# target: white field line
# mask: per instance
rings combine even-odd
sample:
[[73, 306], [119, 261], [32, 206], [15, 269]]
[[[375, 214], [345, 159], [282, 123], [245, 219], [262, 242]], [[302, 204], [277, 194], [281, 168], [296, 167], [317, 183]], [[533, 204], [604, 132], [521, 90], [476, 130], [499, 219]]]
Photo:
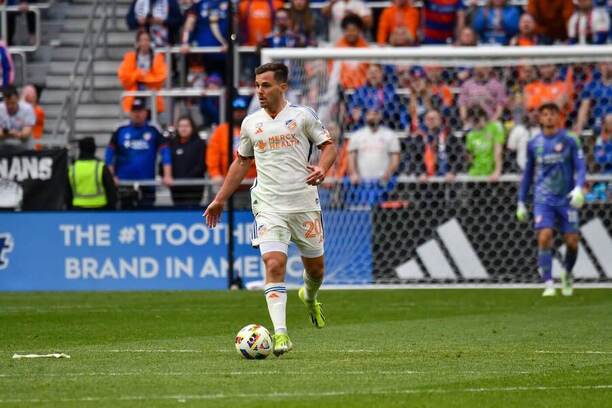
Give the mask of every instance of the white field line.
[[[93, 349], [74, 349], [58, 347], [50, 350], [20, 350], [14, 351], [4, 350], [0, 350], [0, 353], [29, 353], [54, 352], [61, 350], [75, 355], [95, 353], [99, 354], [132, 353], [136, 354], [143, 353], [186, 353], [235, 353], [234, 348], [229, 347], [225, 349], [212, 350], [194, 349]], [[378, 350], [370, 349], [319, 349], [318, 352], [323, 353], [331, 353], [368, 354], [398, 353], [439, 354], [443, 353], [480, 354], [497, 354], [516, 353], [516, 350], [475, 350], [449, 349], [431, 350], [399, 349], [395, 350], [385, 349]], [[530, 353], [540, 354], [572, 354], [583, 355], [594, 354], [612, 354], [612, 350], [569, 350], [565, 351], [553, 350], [535, 350]], [[531, 351], [521, 351], [525, 354]]]
[[[49, 377], [49, 378], [58, 377], [63, 379], [73, 377], [118, 377], [141, 376], [169, 377], [192, 376], [213, 376], [228, 375], [232, 376], [253, 375], [309, 375], [317, 374], [317, 371], [312, 371], [304, 370], [300, 371], [266, 370], [246, 370], [244, 371], [223, 371], [167, 372], [150, 372], [146, 371], [128, 372], [95, 372], [39, 373], [13, 374], [0, 374], [0, 378], [17, 378], [22, 379], [26, 377], [44, 378]], [[344, 371], [335, 372], [331, 371], [326, 371], [327, 374], [336, 374], [360, 376], [366, 375], [439, 375], [439, 370], [420, 371], [410, 370], [354, 370]], [[547, 370], [535, 370], [531, 371], [521, 370], [517, 371], [505, 370], [462, 370], [460, 371], [453, 371], [454, 374], [463, 374], [467, 375], [474, 374], [478, 375], [499, 374], [538, 374]]]
[[429, 388], [413, 388], [390, 390], [374, 390], [368, 391], [358, 390], [321, 392], [241, 393], [235, 393], [227, 394], [223, 393], [207, 394], [185, 395], [141, 395], [106, 397], [93, 397], [42, 399], [37, 398], [29, 399], [20, 399], [16, 398], [6, 399], [0, 399], [0, 404], [13, 404], [87, 402], [145, 401], [166, 400], [181, 402], [203, 400], [248, 399], [265, 399], [323, 397], [338, 397], [359, 395], [364, 396], [372, 395], [376, 396], [395, 395], [442, 394], [473, 393], [503, 393], [562, 390], [586, 390], [590, 391], [601, 390], [612, 390], [612, 384], [602, 384], [604, 385], [566, 386], [528, 386], [506, 387], [486, 387], [455, 389]]

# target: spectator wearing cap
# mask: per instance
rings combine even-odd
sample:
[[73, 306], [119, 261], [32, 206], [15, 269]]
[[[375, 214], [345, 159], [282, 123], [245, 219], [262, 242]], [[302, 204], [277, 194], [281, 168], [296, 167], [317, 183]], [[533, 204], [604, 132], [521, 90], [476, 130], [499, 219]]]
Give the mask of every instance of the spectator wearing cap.
[[379, 45], [384, 45], [392, 43], [391, 38], [399, 30], [404, 31], [407, 37], [408, 43], [413, 45], [418, 44], [418, 32], [420, 20], [420, 12], [412, 4], [412, 0], [394, 0], [390, 6], [384, 9], [379, 19], [377, 35], [376, 39]]
[[372, 27], [373, 22], [371, 10], [366, 1], [360, 0], [330, 0], [321, 10], [323, 15], [328, 18], [329, 34], [329, 42], [333, 44], [337, 43], [343, 36], [345, 29], [343, 22], [346, 17], [351, 16], [361, 19], [360, 28], [362, 32]]
[[482, 66], [474, 68], [472, 77], [466, 80], [460, 88], [458, 101], [461, 120], [466, 124], [467, 118], [467, 110], [475, 105], [479, 105], [485, 112], [488, 120], [495, 121], [499, 120], [507, 101], [507, 94], [506, 87], [494, 76], [491, 68]]
[[[336, 47], [359, 48], [366, 48], [370, 46], [363, 36], [363, 23], [360, 17], [349, 13], [342, 21], [343, 36], [336, 42]], [[366, 74], [368, 67], [367, 63], [355, 61], [349, 62], [337, 62], [339, 65], [339, 81], [341, 86], [345, 89], [355, 89], [365, 84], [366, 80]], [[330, 67], [334, 66], [334, 62], [330, 61]]]
[[[161, 158], [163, 173], [162, 182], [169, 187], [172, 183], [171, 153], [166, 139], [156, 125], [150, 124], [147, 120], [147, 113], [145, 100], [141, 98], [136, 98], [131, 108], [129, 121], [125, 124], [119, 126], [114, 132], [106, 149], [105, 161], [117, 184], [121, 181], [132, 181], [155, 180], [156, 159], [159, 153]], [[155, 188], [150, 186], [136, 187], [126, 187], [120, 198], [122, 208], [149, 207], [153, 205], [155, 197]]]
[[409, 137], [407, 150], [410, 155], [408, 162], [408, 173], [416, 175], [421, 181], [426, 181], [429, 177], [438, 176], [443, 176], [449, 181], [453, 180], [457, 174], [461, 171], [461, 166], [463, 162], [465, 153], [461, 141], [450, 132], [443, 124], [440, 112], [434, 109], [430, 109], [425, 115], [423, 123], [418, 130]]
[[[230, 162], [229, 159], [229, 125], [225, 121], [216, 128], [208, 141], [206, 152], [206, 166], [208, 175], [214, 183], [216, 187], [220, 186], [228, 172]], [[234, 157], [236, 156], [240, 141], [240, 132], [241, 124], [246, 116], [248, 107], [247, 100], [242, 97], [238, 97], [233, 102], [233, 129], [232, 133], [233, 137]], [[234, 203], [237, 208], [250, 208], [250, 194], [248, 185], [239, 189], [234, 197]], [[253, 179], [257, 176], [254, 162], [246, 175], [246, 179]]]
[[[202, 179], [205, 175], [205, 156], [206, 144], [199, 136], [194, 122], [190, 116], [182, 116], [176, 122], [174, 129], [168, 129], [171, 136], [169, 144], [172, 155], [172, 174], [174, 180], [181, 179]], [[170, 188], [174, 206], [195, 206], [199, 205], [203, 194], [203, 186], [199, 185], [191, 186], [173, 186]]]
[[528, 13], [523, 13], [519, 20], [519, 30], [518, 34], [513, 37], [510, 42], [510, 45], [517, 46], [532, 46], [540, 44], [541, 41], [536, 31], [536, 25], [533, 16]]
[[[35, 85], [27, 85], [22, 88], [21, 96], [22, 100], [31, 105], [34, 111], [36, 119], [35, 125], [33, 127], [32, 132], [32, 136], [34, 140], [39, 141], [42, 137], [44, 129], [45, 117], [45, 112], [38, 102], [38, 94]], [[36, 150], [40, 150], [42, 148], [40, 144], [36, 143], [34, 147]]]
[[78, 159], [73, 164], [69, 166], [68, 177], [68, 187], [66, 197], [66, 204], [69, 209], [98, 210], [107, 209], [116, 209], [117, 193], [113, 177], [107, 166], [95, 156], [96, 149], [95, 140], [91, 137], [86, 137], [78, 141], [79, 153]]
[[488, 44], [507, 45], [512, 37], [518, 32], [519, 20], [521, 12], [517, 7], [507, 4], [507, 0], [489, 0], [488, 6], [478, 7], [475, 12], [472, 19], [472, 26], [479, 35], [481, 43]]
[[564, 41], [567, 39], [567, 23], [573, 13], [573, 0], [528, 0], [527, 8], [527, 12], [534, 17], [536, 24], [536, 31], [543, 44], [551, 44], [555, 42]]
[[155, 45], [160, 47], [164, 47], [170, 44], [175, 44], [178, 40], [177, 35], [180, 31], [181, 26], [183, 22], [183, 18], [180, 6], [177, 0], [133, 0], [126, 17], [126, 21], [130, 30], [143, 30], [149, 32]]
[[568, 39], [570, 44], [604, 44], [608, 42], [610, 27], [610, 16], [606, 7], [594, 7], [593, 0], [576, 0], [574, 12], [567, 23], [567, 27]]
[[432, 45], [439, 44], [452, 44], [457, 35], [465, 25], [465, 6], [463, 0], [424, 0], [422, 8], [423, 18], [423, 43]]
[[351, 135], [348, 148], [349, 152], [349, 160], [348, 167], [350, 183], [354, 186], [349, 192], [347, 199], [349, 204], [371, 205], [378, 203], [393, 186], [393, 177], [400, 163], [400, 144], [397, 135], [390, 129], [381, 125], [382, 119], [382, 106], [376, 105], [369, 108], [366, 113], [366, 125]]
[[[146, 31], [139, 31], [136, 35], [136, 49], [125, 54], [122, 62], [118, 69], [118, 76], [125, 91], [142, 91], [147, 90], [156, 91], [161, 89], [167, 77], [168, 72], [163, 53], [154, 53], [151, 44], [151, 35]], [[123, 107], [125, 112], [129, 112], [134, 100], [134, 96], [128, 96], [123, 99]], [[157, 112], [164, 112], [164, 102], [162, 97], [156, 97]]]
[[376, 106], [382, 106], [383, 112], [383, 122], [386, 126], [394, 128], [398, 130], [403, 129], [408, 125], [409, 121], [407, 112], [404, 105], [400, 104], [395, 89], [393, 82], [389, 80], [385, 81], [385, 76], [384, 67], [379, 64], [370, 64], [366, 74], [366, 83], [362, 86], [356, 89], [354, 93], [348, 95], [347, 105], [349, 121], [348, 128], [353, 129], [363, 127], [365, 120], [365, 111], [367, 107]]
[[20, 100], [19, 94], [17, 90], [14, 86], [9, 86], [3, 89], [2, 94], [4, 99], [0, 104], [0, 149], [7, 151], [16, 150], [28, 149], [32, 147], [32, 143], [31, 138], [32, 134], [32, 130], [36, 123], [36, 117], [32, 106], [27, 102]]

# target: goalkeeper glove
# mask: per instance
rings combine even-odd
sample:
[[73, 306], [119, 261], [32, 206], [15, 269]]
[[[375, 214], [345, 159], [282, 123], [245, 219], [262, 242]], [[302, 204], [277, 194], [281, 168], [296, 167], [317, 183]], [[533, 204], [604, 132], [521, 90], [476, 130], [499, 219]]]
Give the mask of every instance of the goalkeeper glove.
[[582, 207], [584, 204], [585, 198], [584, 200], [584, 195], [581, 188], [577, 186], [567, 195], [570, 199], [570, 205], [573, 207], [578, 209]]
[[516, 213], [516, 217], [519, 222], [526, 222], [528, 214], [527, 213], [527, 209], [524, 203], [520, 201], [519, 200], [517, 207]]

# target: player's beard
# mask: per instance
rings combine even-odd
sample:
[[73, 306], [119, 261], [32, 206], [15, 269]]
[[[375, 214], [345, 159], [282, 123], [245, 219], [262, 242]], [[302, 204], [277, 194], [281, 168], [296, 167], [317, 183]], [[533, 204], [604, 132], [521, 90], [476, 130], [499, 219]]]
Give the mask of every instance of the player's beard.
[[371, 128], [372, 131], [376, 131], [379, 125], [379, 122], [374, 120], [370, 120], [372, 121], [367, 121], [367, 125]]

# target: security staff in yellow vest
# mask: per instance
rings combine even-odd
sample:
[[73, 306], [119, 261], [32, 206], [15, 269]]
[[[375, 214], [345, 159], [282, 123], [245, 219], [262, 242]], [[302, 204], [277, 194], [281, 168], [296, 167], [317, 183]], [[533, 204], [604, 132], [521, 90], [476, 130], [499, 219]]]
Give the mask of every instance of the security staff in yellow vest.
[[111, 174], [104, 162], [99, 160], [95, 156], [95, 152], [96, 148], [94, 139], [90, 136], [79, 140], [79, 158], [69, 168], [68, 176], [69, 180], [69, 190], [67, 196], [67, 202], [68, 208], [81, 209], [115, 209], [117, 200], [117, 191]]

